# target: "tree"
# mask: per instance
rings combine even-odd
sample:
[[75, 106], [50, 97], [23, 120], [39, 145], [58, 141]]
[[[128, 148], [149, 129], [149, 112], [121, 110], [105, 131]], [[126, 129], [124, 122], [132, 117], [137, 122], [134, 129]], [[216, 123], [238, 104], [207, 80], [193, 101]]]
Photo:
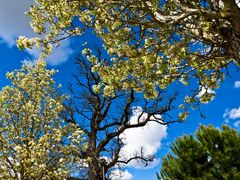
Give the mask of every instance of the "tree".
[[[125, 89], [132, 88], [138, 91], [144, 92], [146, 98], [152, 98], [157, 96], [156, 86], [160, 86], [163, 90], [170, 84], [179, 80], [187, 85], [192, 77], [198, 81], [200, 90], [209, 88], [214, 89], [218, 88], [219, 80], [223, 80], [223, 69], [228, 67], [228, 64], [233, 63], [239, 65], [240, 60], [239, 56], [240, 42], [240, 25], [238, 17], [240, 16], [239, 1], [229, 0], [211, 0], [193, 1], [185, 0], [181, 1], [177, 0], [164, 1], [160, 0], [147, 1], [143, 0], [124, 1], [82, 0], [84, 1], [72, 0], [59, 0], [55, 1], [41, 0], [36, 0], [36, 4], [31, 7], [28, 14], [32, 19], [31, 25], [34, 31], [39, 34], [46, 33], [46, 37], [42, 39], [38, 38], [28, 39], [24, 37], [20, 37], [18, 44], [19, 48], [29, 47], [30, 48], [34, 45], [40, 47], [44, 47], [43, 54], [48, 54], [51, 50], [51, 44], [57, 44], [63, 39], [73, 36], [83, 34], [86, 28], [92, 27], [95, 32], [103, 41], [107, 51], [112, 58], [112, 65], [96, 64], [95, 68], [99, 73], [106, 88], [117, 89]], [[202, 96], [201, 101], [206, 102], [210, 100], [213, 95], [206, 90], [204, 96]], [[77, 18], [80, 18], [80, 24]]]
[[46, 70], [46, 63], [42, 61], [38, 61], [35, 65], [31, 64], [24, 64], [20, 70], [16, 70], [7, 74], [8, 79], [10, 79], [12, 84], [3, 88], [0, 94], [0, 179], [17, 179], [21, 180], [28, 179], [62, 179], [66, 178], [70, 175], [73, 162], [73, 158], [74, 152], [80, 148], [76, 143], [69, 143], [74, 139], [81, 143], [82, 133], [77, 131], [73, 125], [63, 126], [63, 120], [59, 117], [59, 113], [63, 110], [63, 100], [65, 99], [65, 95], [60, 95], [59, 88], [55, 89], [55, 83], [52, 78], [53, 74], [55, 74], [55, 70]]
[[222, 130], [214, 128], [213, 126], [201, 126], [199, 130], [196, 131], [196, 137], [184, 135], [176, 140], [171, 147], [172, 153], [163, 158], [162, 163], [161, 173], [158, 175], [158, 179], [224, 179], [239, 179], [240, 175], [240, 150], [239, 146], [240, 140], [240, 136], [238, 132], [228, 126], [223, 126]]
[[[124, 140], [122, 134], [129, 129], [143, 127], [149, 123], [155, 122], [164, 125], [182, 121], [177, 119], [174, 121], [169, 114], [172, 109], [172, 103], [176, 96], [174, 95], [168, 98], [163, 92], [156, 100], [147, 100], [144, 102], [136, 102], [140, 97], [133, 90], [126, 92], [121, 91], [117, 92], [114, 92], [115, 96], [105, 96], [103, 92], [107, 89], [97, 85], [101, 81], [98, 73], [92, 71], [92, 64], [83, 57], [79, 57], [77, 60], [77, 64], [79, 68], [79, 74], [74, 75], [76, 82], [69, 87], [72, 95], [67, 104], [65, 104], [65, 110], [61, 115], [66, 122], [75, 124], [78, 128], [86, 134], [86, 140], [88, 143], [88, 147], [86, 151], [80, 151], [79, 154], [80, 159], [84, 159], [86, 164], [85, 168], [88, 172], [86, 173], [84, 178], [88, 178], [90, 180], [99, 180], [103, 178], [103, 176], [110, 176], [111, 172], [118, 167], [136, 160], [140, 161], [147, 166], [151, 160], [152, 161], [154, 157], [145, 154], [144, 148], [136, 149], [136, 153], [125, 156], [122, 150], [126, 142]], [[138, 112], [135, 114], [136, 118], [136, 122], [131, 120], [132, 109], [142, 104], [143, 105], [142, 109], [137, 108]], [[98, 58], [101, 59], [101, 52], [99, 49], [98, 54]], [[112, 94], [113, 92], [110, 88], [108, 93]]]

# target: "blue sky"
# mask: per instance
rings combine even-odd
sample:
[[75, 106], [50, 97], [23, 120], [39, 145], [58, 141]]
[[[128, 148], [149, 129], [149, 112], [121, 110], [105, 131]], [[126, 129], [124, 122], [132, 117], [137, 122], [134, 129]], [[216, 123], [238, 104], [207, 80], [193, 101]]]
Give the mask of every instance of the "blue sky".
[[[150, 137], [155, 136], [159, 136], [156, 140], [162, 143], [156, 146], [157, 156], [161, 157], [170, 151], [169, 146], [177, 137], [186, 134], [194, 133], [199, 126], [199, 124], [212, 124], [216, 127], [221, 127], [222, 124], [226, 123], [239, 130], [240, 124], [240, 73], [235, 66], [231, 66], [230, 69], [231, 75], [227, 76], [225, 81], [217, 91], [216, 89], [216, 96], [213, 101], [208, 104], [203, 104], [201, 108], [206, 118], [202, 119], [197, 111], [193, 111], [188, 119], [185, 123], [169, 125], [166, 130], [163, 128], [159, 128], [159, 132], [156, 133], [156, 126], [154, 130], [148, 130], [144, 131], [145, 135]], [[31, 60], [37, 57], [38, 51], [36, 50], [21, 52], [16, 48], [15, 43], [16, 38], [20, 35], [24, 35], [30, 37], [34, 35], [28, 25], [29, 19], [24, 16], [22, 12], [26, 11], [31, 1], [8, 0], [8, 1], [0, 1], [0, 80], [0, 88], [10, 83], [5, 78], [6, 71], [11, 71], [21, 66], [21, 62], [25, 60]], [[76, 67], [74, 64], [77, 52], [81, 52], [81, 48], [79, 45], [86, 41], [90, 42], [97, 42], [97, 39], [90, 34], [88, 34], [80, 39], [65, 40], [62, 45], [56, 50], [54, 54], [49, 57], [46, 61], [48, 62], [50, 68], [54, 68], [59, 70], [59, 73], [55, 76], [55, 80], [63, 85], [63, 90], [65, 91], [68, 84], [72, 79], [72, 74], [76, 71]], [[124, 170], [126, 177], [133, 180], [143, 180], [156, 179], [156, 172], [159, 171], [161, 162], [159, 161], [148, 168], [142, 168], [138, 169], [129, 167]], [[154, 142], [151, 141], [146, 143], [148, 149]], [[132, 135], [138, 132], [131, 132]]]

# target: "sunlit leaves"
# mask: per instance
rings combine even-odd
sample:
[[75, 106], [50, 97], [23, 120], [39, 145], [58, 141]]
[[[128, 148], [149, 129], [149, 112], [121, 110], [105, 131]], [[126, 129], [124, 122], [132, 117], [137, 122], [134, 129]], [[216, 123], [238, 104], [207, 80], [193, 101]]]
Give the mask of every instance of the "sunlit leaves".
[[[7, 78], [11, 80], [11, 85], [4, 87], [0, 93], [0, 178], [5, 179], [63, 179], [69, 176], [73, 162], [73, 154], [78, 152], [81, 147], [82, 133], [78, 131], [74, 125], [64, 125], [63, 120], [59, 117], [59, 113], [63, 110], [63, 100], [66, 98], [65, 95], [60, 95], [58, 88], [55, 88], [55, 83], [52, 78], [56, 71], [46, 69], [46, 63], [43, 61], [37, 61], [36, 64], [30, 63], [24, 64], [20, 70], [16, 70], [7, 74]], [[73, 138], [77, 143], [72, 140]]]
[[[221, 4], [211, 0], [206, 3], [200, 3], [199, 1], [183, 2], [172, 0], [161, 3], [158, 1], [106, 1], [99, 0], [93, 1], [58, 0], [54, 1], [41, 0], [36, 0], [36, 4], [31, 7], [28, 15], [32, 18], [31, 25], [35, 32], [39, 34], [45, 34], [44, 38], [37, 42], [43, 49], [43, 57], [46, 57], [51, 51], [51, 46], [58, 43], [63, 39], [73, 36], [80, 35], [89, 27], [93, 29], [99, 37], [103, 40], [105, 49], [111, 57], [110, 63], [98, 62], [97, 58], [91, 53], [87, 57], [91, 63], [96, 64], [92, 71], [98, 71], [106, 88], [104, 92], [108, 95], [113, 96], [115, 90], [131, 88], [139, 92], [143, 92], [146, 98], [152, 98], [157, 97], [156, 86], [165, 89], [174, 82], [181, 81], [186, 87], [191, 79], [195, 79], [199, 86], [204, 86], [214, 89], [218, 88], [219, 80], [222, 79], [222, 69], [232, 62], [235, 57], [237, 63], [239, 47], [228, 53], [228, 43], [230, 47], [232, 44], [224, 33], [231, 24], [234, 34], [238, 25], [234, 20], [234, 15], [237, 11], [233, 3], [233, 12], [227, 15], [222, 13], [231, 7], [227, 1]], [[20, 37], [18, 41], [18, 45], [20, 49], [27, 48], [31, 48], [33, 44], [31, 39], [29, 40]], [[211, 98], [207, 97], [203, 101], [208, 102]], [[231, 40], [235, 43], [235, 39]]]

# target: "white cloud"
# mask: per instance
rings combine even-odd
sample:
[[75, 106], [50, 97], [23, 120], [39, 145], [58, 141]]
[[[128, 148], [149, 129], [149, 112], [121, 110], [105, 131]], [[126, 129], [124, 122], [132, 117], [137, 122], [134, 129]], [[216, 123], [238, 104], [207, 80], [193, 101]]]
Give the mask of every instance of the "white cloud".
[[[70, 47], [70, 41], [68, 40], [63, 40], [59, 46], [60, 47], [54, 47], [53, 49], [53, 53], [48, 56], [45, 60], [45, 61], [51, 65], [57, 65], [62, 63], [68, 60], [68, 58], [73, 52], [73, 51]], [[33, 49], [28, 49], [27, 51], [36, 59], [38, 56], [39, 58], [40, 50], [35, 48]]]
[[240, 121], [236, 121], [233, 125], [237, 128], [239, 128], [240, 126]]
[[25, 1], [13, 0], [4, 0], [0, 1], [0, 35], [3, 40], [10, 46], [14, 46], [16, 38], [20, 35], [33, 36], [33, 32], [30, 27], [29, 25], [29, 21], [30, 19], [24, 15], [24, 12], [28, 10], [33, 1], [29, 0]]
[[114, 169], [116, 170], [111, 171], [111, 174], [109, 176], [111, 180], [132, 180], [133, 176], [132, 174], [128, 172], [128, 170], [123, 171], [119, 169]]
[[[17, 36], [23, 35], [30, 38], [36, 36], [30, 27], [29, 22], [30, 22], [30, 18], [25, 15], [24, 16], [24, 12], [28, 11], [31, 4], [35, 3], [34, 2], [33, 0], [1, 0], [0, 3], [0, 39], [1, 39], [0, 43], [5, 43], [10, 47], [14, 46], [17, 38], [19, 37]], [[60, 64], [61, 63], [67, 60], [69, 56], [73, 52], [70, 48], [70, 44], [69, 40], [65, 40], [60, 47], [55, 49], [54, 53], [47, 58], [46, 60], [49, 64], [54, 65]], [[35, 50], [28, 50], [28, 53], [32, 55], [34, 59], [37, 59], [39, 54], [39, 50], [33, 49]]]
[[[136, 154], [138, 154], [142, 147], [145, 156], [154, 156], [160, 148], [161, 146], [161, 140], [167, 136], [167, 131], [166, 133], [167, 128], [166, 126], [159, 124], [155, 122], [148, 122], [144, 127], [128, 129], [124, 131], [124, 133], [120, 136], [125, 144], [120, 153], [121, 155], [121, 159], [125, 160], [135, 155]], [[133, 115], [130, 120], [131, 125], [132, 124], [136, 124], [138, 120], [138, 118], [142, 111], [141, 107], [136, 107], [133, 111]], [[142, 163], [139, 161], [135, 160], [130, 162], [127, 166], [131, 166], [135, 168], [142, 168], [144, 167]], [[150, 167], [156, 166], [159, 162], [159, 160], [155, 159], [150, 165]], [[141, 118], [140, 121], [144, 120], [147, 116], [147, 113], [144, 113]], [[157, 118], [161, 118], [160, 114], [159, 116], [158, 114]]]
[[236, 108], [230, 109], [226, 109], [224, 115], [223, 116], [224, 118], [233, 119], [233, 120], [236, 119], [240, 118], [240, 107]]
[[234, 88], [240, 88], [240, 81], [235, 81], [234, 86]]
[[240, 120], [237, 119], [240, 119], [240, 107], [237, 108], [229, 109], [229, 108], [225, 110], [224, 114], [223, 115], [224, 120], [225, 118], [224, 122], [228, 124], [233, 123], [229, 120], [238, 120], [234, 122], [233, 125], [234, 126], [237, 128], [239, 128], [240, 126]]

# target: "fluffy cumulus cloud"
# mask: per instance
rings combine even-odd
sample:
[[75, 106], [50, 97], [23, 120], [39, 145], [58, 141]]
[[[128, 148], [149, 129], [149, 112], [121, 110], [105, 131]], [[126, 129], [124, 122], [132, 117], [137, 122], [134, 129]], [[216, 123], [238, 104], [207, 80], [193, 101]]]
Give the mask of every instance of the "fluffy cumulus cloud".
[[[155, 155], [161, 147], [161, 140], [167, 136], [167, 131], [166, 133], [167, 128], [166, 126], [159, 124], [155, 122], [148, 122], [144, 127], [128, 129], [120, 136], [123, 140], [124, 144], [125, 144], [120, 153], [122, 158], [120, 159], [125, 160], [141, 153], [141, 149], [143, 154], [146, 157], [150, 157]], [[142, 111], [141, 107], [135, 107], [134, 112], [133, 110], [133, 115], [130, 120], [131, 125], [132, 124], [136, 124], [138, 122], [138, 118]], [[144, 164], [140, 161], [134, 160], [127, 165], [136, 168], [144, 168]], [[154, 159], [154, 161], [150, 164], [150, 168], [155, 166], [159, 163], [159, 159]], [[147, 113], [144, 113], [141, 118], [140, 121], [144, 120], [147, 116]], [[161, 118], [160, 114], [155, 118]]]
[[230, 123], [230, 120], [236, 120], [233, 124], [234, 126], [238, 128], [239, 126], [240, 128], [240, 120], [237, 119], [240, 119], [240, 107], [236, 108], [230, 109], [226, 109], [224, 114], [223, 116], [225, 120], [226, 123]]
[[235, 81], [234, 86], [236, 88], [240, 88], [240, 81]]
[[[70, 47], [70, 42], [69, 40], [65, 40], [61, 42], [61, 44], [57, 47], [53, 47], [53, 53], [48, 56], [45, 60], [51, 65], [57, 65], [62, 63], [66, 61], [68, 58], [73, 52], [73, 51]], [[39, 56], [40, 52], [40, 50], [35, 48], [33, 49], [28, 49], [27, 51], [35, 58], [37, 58]]]
[[[30, 18], [23, 14], [29, 9], [30, 5], [34, 3], [34, 0], [23, 0], [25, 1], [17, 0], [1, 0], [0, 3], [0, 38], [2, 43], [5, 43], [10, 47], [14, 46], [18, 37], [18, 36], [22, 35], [28, 37], [34, 37], [35, 35], [31, 28], [30, 29], [29, 21], [30, 23]], [[46, 60], [49, 64], [54, 65], [60, 64], [68, 59], [69, 55], [71, 55], [72, 51], [70, 48], [70, 44], [69, 40], [66, 40], [60, 47], [55, 50], [53, 54], [49, 56]], [[35, 49], [33, 50], [28, 50], [29, 54], [33, 55], [33, 59], [34, 59], [38, 58], [39, 52], [39, 51]]]
[[124, 170], [116, 169], [114, 170], [113, 170], [109, 176], [110, 179], [113, 180], [132, 180], [133, 176], [132, 174], [127, 171], [129, 170], [122, 171]]
[[[154, 157], [158, 151], [161, 147], [161, 142], [167, 135], [167, 126], [162, 125], [155, 122], [148, 122], [144, 127], [134, 128], [125, 130], [120, 136], [124, 145], [120, 152], [120, 156], [119, 160], [126, 161], [130, 158], [137, 156], [143, 155], [143, 157]], [[156, 166], [159, 164], [160, 160], [155, 157], [151, 163], [150, 161], [147, 167], [141, 160], [133, 160], [126, 164], [119, 164], [113, 169], [109, 175], [110, 180], [130, 180], [134, 177], [128, 170], [119, 169], [119, 167], [124, 168], [133, 168], [141, 170], [144, 168], [148, 169]], [[130, 120], [130, 124], [137, 124], [139, 116], [141, 115], [140, 122], [144, 120], [148, 114], [143, 112], [142, 108], [138, 106], [133, 108], [133, 114]], [[162, 118], [160, 115], [155, 116], [158, 120]], [[109, 161], [109, 157], [102, 157], [107, 161]]]

